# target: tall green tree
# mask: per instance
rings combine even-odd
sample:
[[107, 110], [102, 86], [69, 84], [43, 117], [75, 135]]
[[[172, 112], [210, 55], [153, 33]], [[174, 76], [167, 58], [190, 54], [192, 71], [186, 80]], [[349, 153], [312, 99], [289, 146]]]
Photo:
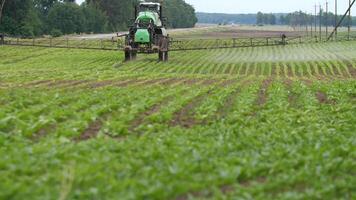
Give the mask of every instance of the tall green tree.
[[3, 10], [6, 0], [2, 0], [1, 2], [0, 0], [0, 23], [1, 25], [2, 14]]
[[80, 6], [75, 3], [65, 2], [67, 3], [56, 3], [50, 10], [48, 14], [48, 20], [50, 28], [51, 31], [56, 30], [60, 30], [63, 34], [80, 33], [84, 31], [85, 18]]

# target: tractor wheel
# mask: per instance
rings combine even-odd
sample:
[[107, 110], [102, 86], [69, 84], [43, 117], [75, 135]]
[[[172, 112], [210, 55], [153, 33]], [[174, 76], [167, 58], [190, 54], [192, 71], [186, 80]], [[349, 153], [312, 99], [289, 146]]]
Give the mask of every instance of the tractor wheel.
[[131, 51], [125, 51], [125, 61], [130, 61], [131, 59]]
[[130, 50], [125, 50], [125, 61], [130, 61], [136, 59], [137, 53], [136, 51]]
[[159, 61], [164, 61], [162, 62], [168, 61], [168, 51], [159, 51]]
[[132, 60], [135, 60], [137, 57], [137, 51], [132, 51]]

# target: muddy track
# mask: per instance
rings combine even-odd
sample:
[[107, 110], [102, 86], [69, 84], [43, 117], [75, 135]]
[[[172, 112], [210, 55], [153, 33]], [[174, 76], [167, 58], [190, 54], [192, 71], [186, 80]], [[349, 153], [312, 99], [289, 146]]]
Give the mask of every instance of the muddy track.
[[267, 97], [268, 99], [267, 91], [270, 85], [271, 85], [273, 81], [270, 77], [269, 79], [264, 80], [258, 94], [258, 96], [256, 100], [256, 105], [262, 107], [267, 101]]

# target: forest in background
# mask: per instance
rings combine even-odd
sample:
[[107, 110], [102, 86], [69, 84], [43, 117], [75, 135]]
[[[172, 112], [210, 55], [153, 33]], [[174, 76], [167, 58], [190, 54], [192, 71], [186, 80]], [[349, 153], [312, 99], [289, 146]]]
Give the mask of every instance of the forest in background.
[[[134, 19], [134, 6], [139, 1], [135, 0], [87, 0], [80, 5], [76, 4], [74, 0], [0, 0], [0, 7], [3, 3], [2, 16], [0, 13], [0, 33], [14, 36], [31, 37], [45, 35], [60, 36], [64, 34], [83, 33], [101, 33], [121, 31], [127, 30], [129, 25], [133, 23]], [[166, 23], [169, 28], [187, 28], [194, 27], [197, 20], [194, 8], [183, 0], [166, 0], [163, 5], [164, 9], [163, 14], [167, 19]]]
[[[197, 12], [196, 14], [198, 19], [198, 23], [217, 24], [239, 24], [256, 25], [254, 24], [263, 25], [284, 25], [297, 26], [310, 25], [315, 22], [315, 16], [306, 13], [301, 11], [290, 13], [265, 13], [259, 12], [256, 14], [233, 14], [213, 13], [209, 13]], [[321, 15], [322, 15], [321, 21], [324, 26], [326, 25], [333, 26], [335, 22], [335, 16], [332, 12], [327, 13], [322, 11]], [[352, 25], [356, 26], [356, 17], [352, 17]], [[348, 22], [347, 18], [343, 21], [342, 26], [347, 26]], [[317, 17], [317, 23], [319, 23], [319, 14]], [[343, 16], [339, 15], [338, 20]]]

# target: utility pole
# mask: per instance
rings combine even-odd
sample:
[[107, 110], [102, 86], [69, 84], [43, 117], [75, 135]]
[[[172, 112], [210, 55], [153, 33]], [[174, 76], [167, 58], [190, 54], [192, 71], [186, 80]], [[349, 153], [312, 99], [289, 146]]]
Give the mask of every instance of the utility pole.
[[312, 14], [308, 13], [307, 15], [309, 16], [307, 16], [308, 20], [307, 23], [311, 26], [310, 28], [311, 38], [313, 35], [313, 25], [312, 18], [311, 18], [313, 14], [311, 13]]
[[351, 0], [349, 0], [349, 8], [350, 6], [349, 13], [348, 28], [348, 40], [350, 40], [351, 23], [352, 21], [351, 14]]
[[328, 36], [328, 1], [326, 1], [326, 13], [325, 18], [326, 32], [326, 39]]
[[347, 19], [348, 13], [350, 17], [351, 13], [351, 11], [350, 11], [353, 5], [355, 4], [356, 0], [351, 0], [351, 2], [348, 9], [346, 10], [345, 14], [343, 14], [337, 25], [330, 35], [327, 39], [327, 41], [329, 41], [335, 32], [338, 27], [340, 27], [340, 26], [344, 20], [346, 17]]
[[317, 5], [316, 4], [314, 5], [315, 11], [314, 19], [315, 31], [314, 29], [315, 33], [315, 37], [317, 34]]
[[336, 29], [337, 25], [337, 21], [338, 19], [337, 10], [338, 6], [337, 5], [337, 0], [335, 0], [335, 22], [334, 27], [336, 31], [335, 32], [335, 40], [337, 40], [337, 27]]
[[319, 5], [319, 35], [320, 43], [322, 40], [322, 8], [320, 3]]

